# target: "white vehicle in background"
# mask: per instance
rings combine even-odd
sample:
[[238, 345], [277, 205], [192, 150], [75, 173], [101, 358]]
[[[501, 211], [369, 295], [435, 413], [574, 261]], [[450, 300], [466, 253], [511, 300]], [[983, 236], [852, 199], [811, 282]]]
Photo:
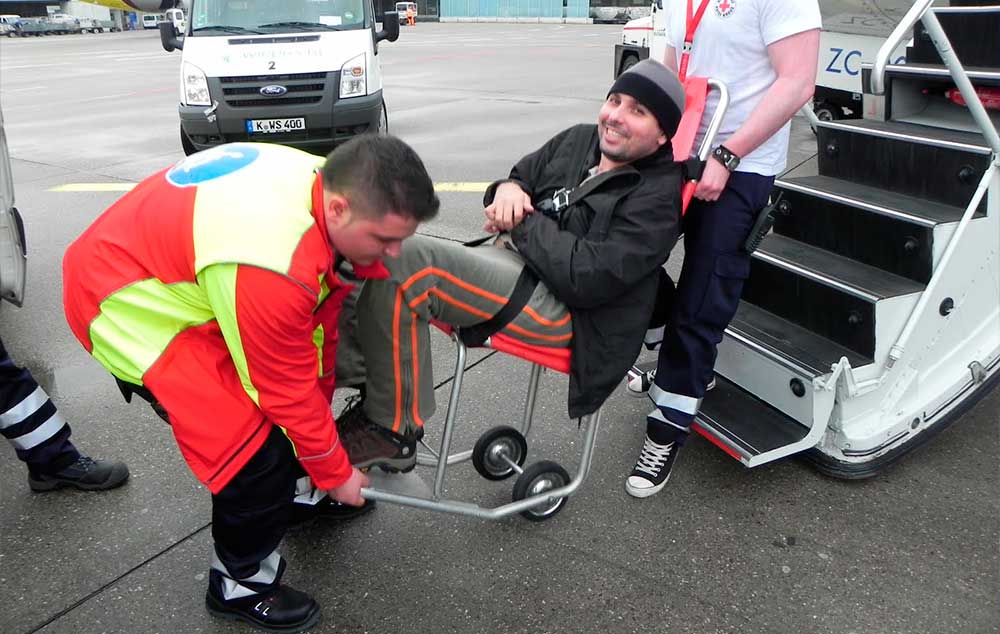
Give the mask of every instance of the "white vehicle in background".
[[395, 10], [398, 15], [398, 23], [401, 25], [405, 24], [407, 20], [407, 11], [411, 11], [415, 19], [418, 14], [418, 5], [414, 2], [407, 2], [397, 2], [395, 5]]
[[[838, 15], [824, 23], [825, 29], [822, 34], [817, 73], [817, 83], [814, 98], [814, 111], [821, 120], [835, 120], [847, 117], [859, 117], [862, 97], [862, 64], [872, 64], [886, 34], [870, 24], [870, 19], [862, 19], [850, 13]], [[647, 56], [662, 61], [666, 45], [665, 28], [665, 14], [661, 0], [657, 0], [652, 4], [650, 16], [629, 21], [623, 28], [621, 44], [616, 46], [614, 71], [615, 76]], [[900, 45], [892, 57], [892, 64], [905, 62], [905, 45]]]
[[15, 205], [12, 172], [3, 123], [2, 111], [0, 111], [0, 298], [19, 306], [23, 303], [26, 273], [26, 249], [23, 223]]
[[20, 16], [15, 14], [4, 14], [0, 16], [0, 36], [5, 36], [12, 37], [18, 35], [18, 29], [20, 20]]
[[151, 14], [147, 13], [142, 15], [142, 29], [157, 29], [159, 23], [167, 20], [166, 15], [164, 14]]
[[186, 28], [187, 24], [186, 17], [184, 10], [179, 8], [170, 9], [165, 12], [165, 20], [171, 22], [175, 27], [178, 33], [182, 35], [186, 33]]
[[398, 15], [386, 12], [382, 30], [376, 30], [372, 0], [289, 0], [285, 2], [257, 3], [250, 0], [190, 0], [187, 35], [181, 36], [173, 22], [160, 23], [161, 42], [166, 50], [183, 49], [180, 79], [180, 133], [183, 150], [188, 154], [230, 141], [267, 141], [326, 152], [337, 143], [366, 132], [386, 132], [388, 125], [378, 53], [379, 42], [397, 40], [399, 33]]

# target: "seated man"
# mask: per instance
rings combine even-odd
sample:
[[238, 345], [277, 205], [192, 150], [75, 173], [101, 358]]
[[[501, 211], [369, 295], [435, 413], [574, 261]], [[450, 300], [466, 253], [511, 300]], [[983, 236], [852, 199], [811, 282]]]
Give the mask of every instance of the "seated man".
[[367, 365], [365, 398], [338, 418], [338, 430], [354, 466], [379, 465], [389, 470], [408, 471], [416, 464], [416, 445], [435, 406], [427, 321], [433, 318], [464, 330], [488, 321], [490, 328], [530, 344], [572, 348], [568, 409], [573, 419], [596, 411], [621, 379], [638, 353], [654, 302], [658, 274], [677, 238], [680, 213], [681, 165], [673, 160], [671, 141], [684, 109], [684, 90], [676, 75], [657, 62], [647, 59], [617, 78], [598, 114], [597, 125], [577, 125], [562, 132], [514, 165], [508, 178], [492, 184], [485, 194], [486, 231], [510, 231], [499, 244], [471, 248], [443, 239], [415, 236], [405, 243], [398, 257], [384, 259], [391, 278], [367, 281], [358, 300], [358, 343]]

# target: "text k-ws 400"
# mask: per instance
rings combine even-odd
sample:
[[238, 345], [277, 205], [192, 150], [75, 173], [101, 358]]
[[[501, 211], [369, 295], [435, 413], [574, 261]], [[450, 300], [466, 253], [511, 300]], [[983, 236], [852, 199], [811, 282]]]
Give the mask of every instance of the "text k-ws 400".
[[306, 129], [304, 116], [297, 118], [262, 119], [250, 120], [246, 120], [246, 129], [249, 134], [265, 134], [287, 132], [301, 131]]

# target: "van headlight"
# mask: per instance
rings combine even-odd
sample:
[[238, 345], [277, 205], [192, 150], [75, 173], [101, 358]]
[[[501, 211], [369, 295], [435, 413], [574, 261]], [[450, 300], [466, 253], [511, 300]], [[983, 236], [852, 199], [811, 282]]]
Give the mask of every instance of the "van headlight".
[[367, 95], [366, 77], [366, 54], [361, 54], [344, 64], [341, 71], [340, 98], [359, 96]]
[[200, 69], [192, 64], [185, 62], [182, 67], [181, 81], [182, 85], [182, 93], [185, 105], [194, 106], [206, 106], [211, 105], [211, 101], [209, 91], [207, 79], [205, 73]]

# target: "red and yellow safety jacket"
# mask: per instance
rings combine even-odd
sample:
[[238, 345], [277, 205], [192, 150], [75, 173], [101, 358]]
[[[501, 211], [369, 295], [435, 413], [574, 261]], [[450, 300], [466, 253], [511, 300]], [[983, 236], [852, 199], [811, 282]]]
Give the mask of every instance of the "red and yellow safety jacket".
[[[68, 248], [64, 260], [64, 305], [70, 327], [89, 352], [118, 379], [147, 388], [167, 410], [177, 443], [193, 472], [214, 493], [222, 489], [262, 445], [274, 424], [280, 426], [292, 442], [299, 460], [318, 488], [329, 489], [344, 483], [351, 472], [347, 455], [339, 443], [331, 411], [339, 311], [351, 286], [338, 277], [322, 214], [321, 158], [282, 146], [266, 144], [229, 144], [193, 155], [143, 181], [106, 211]], [[387, 277], [388, 271], [380, 263], [354, 269], [362, 277]]]

